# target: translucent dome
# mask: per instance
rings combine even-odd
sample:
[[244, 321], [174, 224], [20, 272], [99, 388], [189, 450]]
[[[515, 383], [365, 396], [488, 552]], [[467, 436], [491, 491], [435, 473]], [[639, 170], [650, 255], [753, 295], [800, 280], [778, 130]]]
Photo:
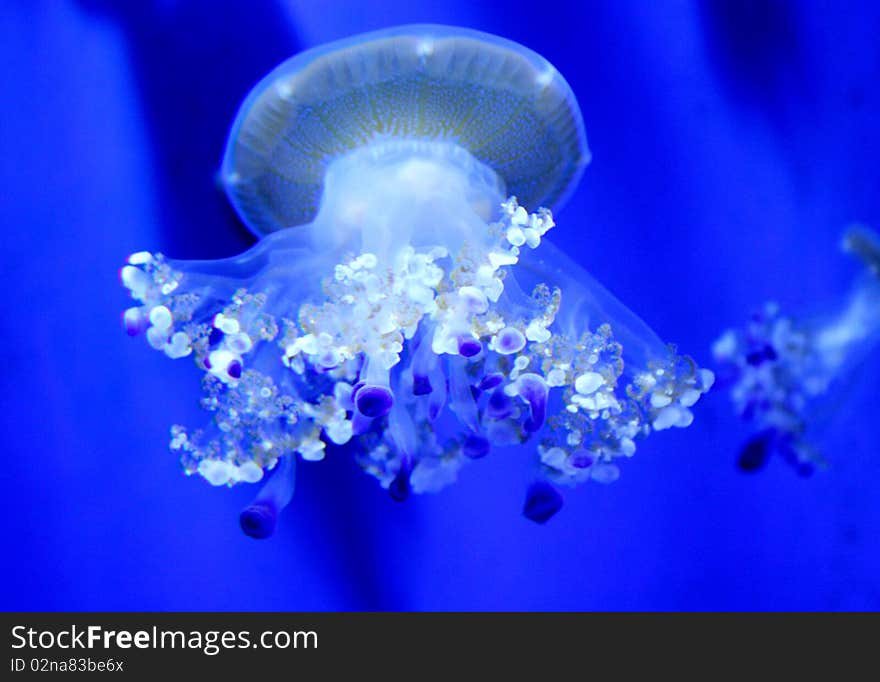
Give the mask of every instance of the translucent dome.
[[569, 86], [555, 68], [536, 53], [516, 43], [474, 30], [417, 24], [361, 35], [302, 52], [278, 66], [257, 84], [241, 106], [229, 136], [221, 173], [228, 195], [245, 222], [258, 236], [315, 219], [328, 164], [344, 153], [386, 137], [448, 141], [461, 146], [500, 175], [508, 193], [528, 208], [557, 208], [576, 184], [590, 158], [580, 111]]

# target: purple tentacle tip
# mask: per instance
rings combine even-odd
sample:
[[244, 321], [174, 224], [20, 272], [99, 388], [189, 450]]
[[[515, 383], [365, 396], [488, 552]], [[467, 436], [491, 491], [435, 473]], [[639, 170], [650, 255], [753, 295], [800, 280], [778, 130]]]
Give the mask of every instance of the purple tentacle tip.
[[741, 449], [737, 462], [738, 468], [745, 472], [754, 472], [763, 468], [766, 464], [771, 453], [773, 435], [773, 431], [763, 431], [751, 438]]
[[465, 440], [462, 447], [464, 455], [471, 459], [478, 459], [487, 455], [492, 447], [489, 440], [482, 436], [474, 434], [470, 434]]
[[138, 309], [130, 309], [130, 311], [126, 311], [123, 317], [123, 325], [126, 332], [129, 336], [136, 336], [145, 331], [149, 324], [147, 318], [139, 313]]
[[259, 501], [251, 504], [242, 511], [239, 518], [241, 529], [248, 536], [255, 539], [264, 539], [270, 537], [274, 532], [277, 524], [278, 512], [273, 505], [265, 501]]
[[237, 360], [232, 360], [227, 367], [227, 372], [229, 376], [235, 379], [240, 379], [242, 372], [242, 367], [241, 363]]
[[428, 376], [414, 374], [413, 379], [413, 395], [426, 395], [432, 393], [432, 386], [428, 377]]
[[400, 470], [391, 483], [388, 488], [391, 498], [396, 502], [402, 502], [409, 498], [410, 490], [410, 471], [404, 468]]
[[222, 342], [225, 335], [219, 328], [213, 327], [209, 335], [208, 339], [208, 343], [210, 348], [215, 348]]
[[528, 490], [522, 514], [527, 518], [539, 524], [544, 524], [558, 512], [563, 505], [563, 497], [557, 489], [545, 481], [538, 481], [531, 484]]
[[502, 383], [504, 379], [504, 375], [500, 373], [492, 373], [484, 376], [479, 382], [478, 387], [481, 391], [488, 391], [494, 389]]
[[506, 419], [513, 411], [513, 402], [510, 397], [505, 394], [502, 390], [497, 390], [491, 394], [487, 407], [487, 413], [491, 418], [498, 419]]
[[387, 415], [390, 411], [394, 403], [393, 395], [390, 389], [380, 386], [372, 386], [366, 385], [357, 392], [355, 399], [358, 411], [365, 416], [371, 418], [378, 418]]
[[463, 356], [467, 358], [475, 356], [481, 352], [482, 348], [480, 341], [472, 337], [464, 337], [458, 340], [458, 345], [459, 353]]

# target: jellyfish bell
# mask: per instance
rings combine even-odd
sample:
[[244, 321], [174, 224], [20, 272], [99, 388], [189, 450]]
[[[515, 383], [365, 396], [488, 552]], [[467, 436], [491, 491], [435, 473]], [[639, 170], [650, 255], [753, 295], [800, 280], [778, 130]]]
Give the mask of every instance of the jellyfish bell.
[[354, 149], [369, 148], [380, 158], [388, 145], [399, 150], [402, 143], [413, 145], [413, 163], [406, 168], [414, 181], [436, 153], [467, 172], [486, 173], [491, 183], [498, 179], [502, 196], [515, 195], [524, 206], [556, 208], [572, 191], [590, 158], [582, 118], [572, 91], [558, 71], [545, 59], [521, 45], [489, 34], [456, 27], [415, 24], [357, 36], [303, 52], [282, 63], [258, 83], [241, 106], [227, 143], [221, 174], [231, 200], [246, 224], [259, 236], [288, 227], [310, 223], [318, 212], [323, 192], [329, 188], [328, 167]]
[[205, 375], [203, 405], [214, 416], [204, 430], [173, 427], [171, 448], [181, 453], [184, 468], [219, 486], [269, 479], [240, 519], [243, 530], [254, 538], [273, 531], [279, 511], [291, 500], [296, 460], [320, 461], [327, 443], [349, 444], [356, 461], [399, 501], [453, 483], [464, 463], [490, 456], [497, 446], [531, 444], [542, 483], [527, 494], [526, 518], [546, 522], [563, 504], [551, 483], [609, 482], [617, 478], [616, 459], [633, 455], [636, 441], [657, 430], [690, 425], [692, 404], [711, 386], [712, 375], [661, 341], [648, 326], [544, 238], [555, 225], [552, 212], [573, 189], [589, 159], [580, 112], [569, 87], [549, 62], [523, 47], [487, 34], [449, 27], [411, 26], [361, 36], [302, 53], [281, 65], [260, 82], [244, 102], [230, 134], [221, 173], [231, 201], [260, 241], [240, 256], [218, 261], [175, 261], [143, 251], [131, 256], [121, 280], [141, 305], [124, 313], [126, 331], [145, 334], [151, 346], [173, 358], [192, 356]]

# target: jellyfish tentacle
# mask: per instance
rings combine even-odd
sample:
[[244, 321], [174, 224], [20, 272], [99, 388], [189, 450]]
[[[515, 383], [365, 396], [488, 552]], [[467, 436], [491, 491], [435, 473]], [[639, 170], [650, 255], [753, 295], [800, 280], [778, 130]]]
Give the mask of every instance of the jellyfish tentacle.
[[448, 382], [446, 376], [438, 366], [435, 366], [429, 375], [429, 379], [432, 390], [428, 397], [428, 418], [432, 422], [438, 417], [445, 407], [448, 395]]
[[[151, 345], [172, 357], [192, 356], [206, 374], [203, 404], [213, 417], [207, 429], [191, 432], [175, 426], [171, 448], [180, 452], [187, 472], [200, 474], [216, 486], [246, 482], [296, 457], [315, 462], [326, 456], [325, 442], [355, 442], [355, 460], [398, 500], [449, 485], [465, 462], [483, 458], [496, 447], [532, 441], [538, 473], [555, 483], [610, 482], [618, 476], [617, 458], [633, 456], [636, 440], [664, 428], [689, 426], [694, 402], [711, 387], [712, 375], [661, 342], [649, 328], [575, 265], [560, 258], [544, 237], [556, 224], [546, 208], [529, 213], [514, 197], [502, 198], [489, 170], [445, 142], [383, 141], [379, 148], [358, 149], [328, 167], [327, 190], [314, 223], [273, 233], [241, 258], [213, 264], [167, 261], [159, 255], [137, 255], [121, 278], [144, 310], [126, 314], [126, 327], [146, 334]], [[548, 249], [547, 263], [527, 256]], [[552, 508], [557, 498], [540, 488]]]
[[414, 395], [426, 395], [432, 392], [433, 388], [430, 377], [436, 365], [436, 357], [431, 350], [431, 345], [428, 339], [428, 334], [423, 332], [417, 340], [417, 345], [414, 351], [411, 366]]
[[295, 482], [295, 458], [291, 456], [280, 457], [275, 470], [255, 498], [240, 514], [240, 525], [245, 534], [256, 539], [263, 539], [272, 535], [276, 527], [280, 512], [289, 504], [293, 497]]
[[845, 229], [842, 241], [842, 247], [844, 251], [852, 253], [862, 260], [872, 275], [880, 278], [880, 235], [864, 225], [856, 224]]
[[472, 433], [479, 433], [480, 429], [477, 406], [471, 391], [471, 385], [466, 374], [464, 358], [449, 358], [447, 361], [451, 399], [450, 404], [450, 409], [461, 423]]
[[865, 272], [858, 277], [845, 295], [829, 304], [832, 313], [818, 316], [795, 316], [783, 313], [779, 305], [770, 301], [754, 313], [743, 327], [726, 330], [713, 344], [712, 353], [721, 370], [727, 377], [730, 397], [740, 418], [751, 426], [753, 432], [740, 452], [739, 465], [743, 471], [758, 471], [771, 454], [777, 454], [801, 475], [810, 475], [815, 469], [826, 467], [826, 461], [814, 441], [841, 401], [833, 399], [839, 387], [845, 386], [853, 372], [880, 343], [880, 237], [866, 226], [857, 225], [846, 228], [841, 243], [843, 250], [857, 256], [865, 266]]

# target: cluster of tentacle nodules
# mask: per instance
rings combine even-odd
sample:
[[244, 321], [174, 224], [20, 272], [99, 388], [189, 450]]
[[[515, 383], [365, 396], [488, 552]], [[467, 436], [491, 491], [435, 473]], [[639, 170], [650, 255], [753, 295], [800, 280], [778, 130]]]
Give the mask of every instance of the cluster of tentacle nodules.
[[[326, 443], [353, 444], [357, 461], [399, 500], [419, 492], [436, 491], [454, 480], [465, 461], [483, 458], [495, 448], [534, 440], [540, 471], [553, 483], [612, 482], [618, 475], [616, 459], [634, 454], [637, 440], [654, 430], [691, 424], [690, 408], [712, 383], [712, 375], [671, 350], [664, 358], [640, 368], [626, 367], [610, 323], [572, 335], [557, 331], [554, 321], [566, 293], [542, 283], [527, 298], [505, 294], [505, 271], [517, 263], [521, 248], [535, 248], [554, 223], [548, 210], [529, 214], [511, 198], [502, 205], [501, 219], [490, 225], [491, 246], [466, 245], [453, 255], [444, 246], [402, 247], [388, 263], [371, 253], [349, 254], [331, 267], [319, 285], [299, 302], [278, 301], [258, 273], [224, 299], [233, 284], [188, 274], [185, 263], [170, 263], [160, 255], [135, 253], [121, 272], [123, 282], [140, 305], [125, 312], [124, 321], [130, 334], [144, 333], [151, 346], [175, 359], [191, 355], [205, 373], [202, 406], [214, 416], [207, 428], [193, 431], [174, 425], [170, 447], [180, 453], [186, 473], [198, 473], [215, 486], [256, 481], [298, 455], [305, 460], [322, 460]], [[551, 484], [538, 482], [529, 489], [524, 513], [542, 523], [558, 509], [562, 498]], [[260, 517], [271, 504], [254, 511], [255, 536], [264, 531]]]

